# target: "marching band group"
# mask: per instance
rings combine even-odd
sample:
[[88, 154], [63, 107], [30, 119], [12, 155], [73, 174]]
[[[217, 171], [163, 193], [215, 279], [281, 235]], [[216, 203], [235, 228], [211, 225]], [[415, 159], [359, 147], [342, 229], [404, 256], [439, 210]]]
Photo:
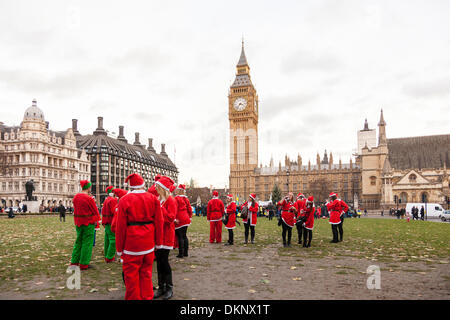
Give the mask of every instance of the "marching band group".
[[[189, 241], [186, 233], [192, 218], [192, 207], [186, 195], [185, 185], [176, 185], [172, 179], [166, 176], [156, 175], [154, 184], [146, 191], [144, 179], [134, 172], [126, 178], [125, 183], [130, 191], [110, 186], [105, 189], [108, 195], [103, 204], [100, 216], [94, 197], [90, 194], [91, 184], [87, 179], [80, 181], [82, 191], [73, 198], [74, 212], [74, 220], [77, 236], [74, 245], [70, 264], [77, 266], [82, 270], [91, 268], [90, 262], [95, 241], [95, 232], [101, 223], [105, 228], [104, 249], [105, 263], [115, 262], [116, 253], [122, 264], [122, 274], [126, 289], [125, 296], [127, 300], [155, 299], [160, 297], [165, 300], [170, 299], [173, 295], [172, 270], [169, 261], [170, 250], [178, 247], [178, 258], [188, 257]], [[298, 243], [306, 247], [311, 246], [315, 207], [313, 195], [307, 198], [300, 192], [295, 198], [291, 192], [276, 205], [282, 209], [278, 225], [282, 227], [283, 247], [291, 247], [292, 227], [296, 226], [298, 234]], [[207, 206], [207, 220], [210, 224], [210, 243], [222, 243], [222, 225], [228, 230], [228, 241], [224, 245], [234, 245], [233, 231], [239, 223], [236, 218], [237, 206], [231, 194], [227, 195], [226, 208], [219, 198], [218, 192], [214, 190], [213, 195]], [[332, 226], [333, 244], [343, 240], [343, 214], [349, 210], [347, 204], [338, 198], [337, 193], [331, 193], [326, 206], [330, 213], [329, 222]], [[259, 206], [255, 196], [252, 192], [247, 200], [239, 207], [245, 230], [244, 235], [246, 245], [250, 234], [251, 245], [255, 242], [255, 230]], [[152, 266], [156, 258], [158, 287], [155, 293], [152, 281]]]

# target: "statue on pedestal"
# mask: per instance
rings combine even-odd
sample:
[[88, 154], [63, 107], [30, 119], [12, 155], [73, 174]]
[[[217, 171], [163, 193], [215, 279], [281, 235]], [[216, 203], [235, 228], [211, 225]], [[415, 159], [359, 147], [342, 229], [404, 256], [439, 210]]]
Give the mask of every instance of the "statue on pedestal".
[[32, 201], [34, 200], [32, 194], [34, 190], [35, 192], [34, 181], [35, 180], [31, 179], [25, 183], [26, 195], [26, 200], [28, 201]]

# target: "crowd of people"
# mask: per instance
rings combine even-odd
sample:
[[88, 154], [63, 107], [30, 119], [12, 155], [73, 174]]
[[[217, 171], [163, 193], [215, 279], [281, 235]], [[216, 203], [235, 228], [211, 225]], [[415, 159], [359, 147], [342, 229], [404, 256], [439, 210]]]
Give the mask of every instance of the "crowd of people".
[[[183, 259], [189, 256], [189, 240], [187, 234], [193, 213], [184, 185], [176, 185], [171, 178], [159, 175], [155, 177], [155, 183], [146, 190], [144, 180], [140, 175], [133, 173], [124, 180], [127, 190], [108, 186], [106, 190], [107, 196], [99, 210], [94, 197], [91, 193], [91, 183], [86, 180], [80, 181], [82, 191], [73, 198], [75, 230], [77, 235], [73, 248], [70, 264], [84, 270], [92, 268], [91, 261], [96, 232], [102, 224], [105, 230], [104, 237], [104, 263], [113, 263], [117, 256], [122, 266], [122, 275], [126, 290], [124, 299], [131, 300], [152, 299], [161, 298], [167, 300], [173, 296], [172, 269], [169, 262], [169, 254], [171, 250], [178, 248], [177, 258]], [[222, 243], [222, 227], [228, 230], [228, 240], [224, 245], [234, 245], [234, 230], [239, 222], [237, 218], [238, 213], [244, 226], [244, 244], [255, 244], [257, 218], [262, 212], [254, 194], [250, 194], [247, 200], [241, 206], [234, 202], [232, 194], [227, 195], [225, 205], [219, 198], [218, 191], [213, 191], [212, 198], [206, 205], [206, 218], [210, 225], [209, 243]], [[293, 194], [289, 193], [286, 197], [268, 209], [270, 221], [279, 210], [278, 224], [282, 227], [282, 240], [285, 247], [291, 246], [292, 228], [296, 227], [298, 235], [298, 243], [310, 248], [315, 219], [321, 217], [321, 207], [315, 208], [313, 195], [307, 198], [299, 192], [295, 200]], [[332, 243], [343, 241], [343, 223], [345, 214], [349, 209], [346, 203], [338, 198], [337, 193], [331, 193], [325, 205], [333, 235]], [[152, 267], [156, 259], [158, 285], [156, 289], [152, 283]], [[65, 219], [62, 215], [64, 205], [60, 204], [57, 209], [60, 213], [60, 220]]]

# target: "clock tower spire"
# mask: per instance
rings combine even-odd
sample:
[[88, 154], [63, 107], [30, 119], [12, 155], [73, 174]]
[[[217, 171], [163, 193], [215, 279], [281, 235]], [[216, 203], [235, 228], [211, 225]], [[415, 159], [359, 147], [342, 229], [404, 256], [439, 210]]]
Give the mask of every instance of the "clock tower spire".
[[255, 168], [258, 166], [258, 98], [256, 90], [252, 83], [250, 75], [250, 68], [248, 64], [244, 48], [244, 43], [242, 39], [242, 45], [240, 57], [236, 66], [236, 74], [235, 79], [230, 88], [228, 97], [229, 103], [230, 143], [230, 191], [238, 196], [247, 198], [249, 194]]

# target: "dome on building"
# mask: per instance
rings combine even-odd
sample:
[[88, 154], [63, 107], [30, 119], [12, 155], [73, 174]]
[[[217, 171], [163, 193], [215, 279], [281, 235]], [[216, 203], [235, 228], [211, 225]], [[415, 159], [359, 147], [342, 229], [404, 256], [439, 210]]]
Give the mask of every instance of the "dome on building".
[[26, 110], [24, 114], [24, 120], [30, 119], [31, 120], [40, 120], [44, 121], [44, 115], [42, 111], [42, 110], [37, 107], [37, 102], [35, 98], [32, 102], [32, 106], [31, 106], [28, 108]]

